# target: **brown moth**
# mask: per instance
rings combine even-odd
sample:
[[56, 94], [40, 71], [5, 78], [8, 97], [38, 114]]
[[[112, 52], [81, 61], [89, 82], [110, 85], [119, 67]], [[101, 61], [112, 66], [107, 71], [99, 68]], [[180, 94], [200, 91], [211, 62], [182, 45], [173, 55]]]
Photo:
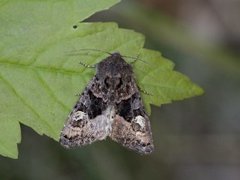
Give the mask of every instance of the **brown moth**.
[[108, 137], [124, 146], [141, 154], [150, 154], [154, 149], [152, 135], [149, 118], [144, 109], [138, 88], [134, 79], [132, 67], [131, 65], [127, 63], [119, 53], [114, 53], [96, 65], [96, 74], [81, 94], [79, 99], [68, 117], [60, 136], [60, 142], [64, 147], [69, 148], [87, 145], [99, 140], [103, 140]]

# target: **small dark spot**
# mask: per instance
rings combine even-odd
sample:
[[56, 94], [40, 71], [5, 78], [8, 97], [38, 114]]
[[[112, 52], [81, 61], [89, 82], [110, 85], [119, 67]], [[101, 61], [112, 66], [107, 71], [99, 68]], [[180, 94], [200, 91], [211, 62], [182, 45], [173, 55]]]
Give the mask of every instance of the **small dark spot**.
[[62, 136], [65, 138], [68, 138], [68, 136], [66, 135]]
[[72, 136], [68, 138], [70, 141], [73, 140], [74, 137]]
[[141, 127], [138, 123], [133, 123], [132, 126], [133, 129], [136, 133], [136, 131], [140, 131]]
[[121, 78], [119, 78], [119, 81], [116, 88], [117, 89], [121, 88], [121, 87], [123, 83]]
[[77, 29], [79, 27], [77, 25], [73, 25], [73, 29]]
[[109, 86], [110, 88], [111, 81], [110, 83], [110, 78], [107, 76], [104, 81], [104, 83], [108, 90]]

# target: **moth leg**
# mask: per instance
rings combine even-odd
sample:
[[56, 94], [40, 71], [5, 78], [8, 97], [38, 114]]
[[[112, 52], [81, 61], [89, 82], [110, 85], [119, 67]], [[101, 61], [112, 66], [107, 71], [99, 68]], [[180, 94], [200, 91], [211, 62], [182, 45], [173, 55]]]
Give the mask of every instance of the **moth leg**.
[[145, 90], [139, 86], [137, 86], [140, 92], [141, 92], [147, 95], [153, 96], [153, 95]]
[[87, 68], [96, 68], [96, 64], [94, 65], [89, 65], [82, 62], [79, 62], [79, 64]]

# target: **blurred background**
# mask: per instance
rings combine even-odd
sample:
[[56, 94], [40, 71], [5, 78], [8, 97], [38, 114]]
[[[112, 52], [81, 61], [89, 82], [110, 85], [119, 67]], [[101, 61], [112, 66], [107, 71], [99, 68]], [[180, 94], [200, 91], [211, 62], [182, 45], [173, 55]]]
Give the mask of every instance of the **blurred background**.
[[178, 180], [240, 180], [240, 174], [240, 54], [240, 0], [123, 0], [122, 2], [107, 11], [97, 13], [86, 21], [113, 21], [118, 23], [120, 27], [130, 29], [143, 33], [146, 37], [146, 48], [158, 50], [166, 57], [172, 60], [176, 65], [175, 69], [185, 74], [205, 90], [205, 94], [201, 96], [152, 108], [151, 122], [155, 146], [155, 152], [148, 156], [142, 156], [127, 150], [114, 142], [109, 140], [95, 143], [80, 149], [70, 150], [65, 150], [56, 142], [45, 136], [40, 136], [28, 127], [22, 125], [22, 142], [19, 146], [19, 160], [14, 160], [0, 156], [0, 179], [33, 180], [51, 179], [66, 180], [78, 179], [89, 180]]

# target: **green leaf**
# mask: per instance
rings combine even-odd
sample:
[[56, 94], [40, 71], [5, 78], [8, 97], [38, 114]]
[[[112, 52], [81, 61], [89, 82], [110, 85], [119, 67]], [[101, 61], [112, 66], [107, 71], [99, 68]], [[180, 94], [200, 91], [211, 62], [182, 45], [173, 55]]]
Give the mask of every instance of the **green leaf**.
[[[139, 54], [141, 60], [133, 64], [136, 77], [140, 87], [152, 95], [143, 94], [144, 101], [149, 112], [150, 112], [150, 104], [158, 105], [169, 102], [172, 100], [178, 100], [201, 94], [202, 90], [198, 86], [193, 84], [188, 78], [181, 74], [173, 71], [173, 64], [169, 61], [163, 58], [158, 52], [142, 49], [144, 42], [144, 36], [130, 30], [121, 29], [114, 23], [79, 23], [84, 19], [97, 11], [105, 9], [117, 2], [116, 0], [65, 0], [60, 1], [46, 0], [13, 0], [9, 1], [5, 0], [0, 2], [0, 90], [0, 130], [1, 134], [0, 139], [0, 155], [17, 158], [18, 153], [16, 144], [20, 142], [20, 131], [19, 122], [32, 128], [40, 134], [44, 134], [56, 140], [58, 140], [61, 129], [66, 118], [72, 107], [78, 98], [75, 95], [80, 93], [95, 73], [95, 69], [85, 68], [79, 65], [80, 61], [86, 64], [92, 65], [102, 60], [107, 55], [99, 52], [89, 54], [79, 49], [99, 49], [111, 52], [118, 51], [122, 54], [135, 57]], [[127, 61], [132, 62], [131, 57]]]
[[[174, 100], [180, 100], [194, 96], [200, 95], [204, 92], [200, 87], [193, 83], [192, 83], [190, 79], [179, 72], [173, 71], [174, 65], [172, 62], [161, 56], [159, 52], [154, 51], [145, 49], [143, 49], [139, 57], [143, 61], [143, 63], [139, 61], [135, 66], [135, 74], [137, 78], [139, 86], [143, 90], [148, 93], [141, 93], [145, 103], [145, 107], [150, 114], [150, 104], [158, 106], [162, 104], [170, 103]], [[144, 61], [145, 63], [143, 66]]]

